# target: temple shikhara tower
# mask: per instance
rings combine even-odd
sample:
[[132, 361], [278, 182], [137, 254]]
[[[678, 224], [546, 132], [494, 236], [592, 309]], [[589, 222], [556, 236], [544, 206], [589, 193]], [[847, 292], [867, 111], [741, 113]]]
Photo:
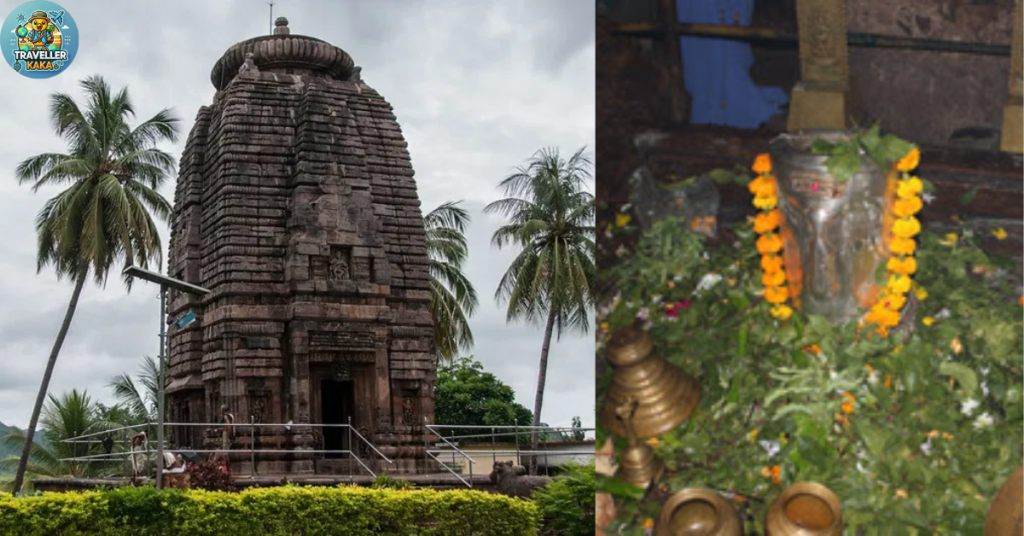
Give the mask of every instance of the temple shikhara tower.
[[[316, 38], [290, 35], [286, 20], [280, 18], [275, 33], [234, 44], [216, 63], [210, 77], [217, 90], [213, 103], [200, 109], [183, 153], [176, 190], [168, 275], [211, 289], [204, 299], [171, 292], [168, 318], [172, 321], [192, 310], [198, 319], [182, 329], [169, 325], [168, 409], [171, 422], [217, 423], [224, 405], [239, 425], [232, 448], [250, 449], [249, 423], [294, 423], [288, 427], [254, 427], [259, 473], [336, 472], [335, 456], [310, 451], [353, 449], [365, 462], [373, 458], [353, 433], [351, 446], [346, 429], [301, 426], [308, 423], [351, 424], [396, 464], [391, 471], [411, 471], [423, 457], [424, 421], [433, 422], [432, 389], [436, 373], [425, 232], [408, 149], [390, 105], [362, 80], [348, 53]], [[178, 448], [220, 445], [216, 430], [179, 426], [170, 436]], [[231, 457], [242, 472], [248, 472], [249, 452]]]

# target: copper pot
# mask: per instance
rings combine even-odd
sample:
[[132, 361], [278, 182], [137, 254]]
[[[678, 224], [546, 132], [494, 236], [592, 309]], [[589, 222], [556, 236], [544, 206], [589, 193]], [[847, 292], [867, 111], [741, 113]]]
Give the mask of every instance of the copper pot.
[[993, 499], [988, 512], [984, 532], [985, 536], [1018, 536], [1024, 533], [1024, 466], [1010, 476]]
[[785, 489], [768, 510], [766, 521], [766, 536], [841, 536], [843, 532], [842, 514], [840, 501], [832, 491], [820, 484], [807, 482], [794, 484]]
[[663, 507], [656, 525], [655, 536], [743, 536], [743, 523], [742, 519], [731, 503], [712, 490], [694, 488], [681, 491], [671, 496]]

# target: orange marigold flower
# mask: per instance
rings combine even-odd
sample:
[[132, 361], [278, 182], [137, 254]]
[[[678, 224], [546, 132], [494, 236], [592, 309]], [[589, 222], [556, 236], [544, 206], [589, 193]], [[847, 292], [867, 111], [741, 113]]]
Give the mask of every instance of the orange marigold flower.
[[764, 289], [763, 294], [765, 298], [769, 303], [778, 304], [784, 303], [789, 297], [788, 287], [779, 287], [777, 288], [768, 288]]
[[789, 306], [785, 305], [777, 305], [771, 309], [772, 316], [778, 319], [782, 320], [786, 320], [792, 316], [793, 310]]
[[[782, 270], [783, 266], [783, 258], [778, 255], [764, 255], [761, 260], [761, 267], [766, 272], [773, 272]], [[1022, 296], [1022, 305], [1024, 305], [1024, 296]]]
[[764, 210], [770, 210], [776, 208], [778, 205], [778, 198], [775, 196], [771, 196], [767, 197], [754, 197], [753, 203], [755, 207]]
[[897, 162], [897, 170], [904, 172], [908, 172], [913, 170], [919, 165], [920, 153], [919, 149], [915, 148]]
[[758, 176], [751, 181], [748, 186], [750, 192], [756, 197], [768, 197], [776, 195], [776, 182], [771, 176]]
[[756, 173], [761, 174], [771, 173], [772, 167], [770, 156], [766, 153], [762, 153], [757, 156], [751, 169]]
[[897, 196], [901, 199], [907, 199], [918, 196], [923, 190], [923, 182], [917, 177], [912, 177], [908, 179], [900, 181], [897, 187]]
[[651, 518], [646, 518], [643, 524], [643, 529], [646, 530], [650, 530], [654, 528], [655, 523], [653, 519]]
[[767, 234], [761, 236], [756, 243], [756, 247], [758, 252], [763, 255], [769, 253], [775, 253], [781, 250], [783, 245], [781, 237], [777, 234]]
[[906, 302], [906, 296], [899, 294], [893, 294], [885, 297], [881, 300], [884, 305], [893, 312], [900, 311]]
[[803, 348], [802, 351], [806, 353], [807, 352], [815, 353], [816, 354], [821, 353], [821, 349], [817, 344], [813, 344]]
[[747, 500], [744, 496], [740, 495], [736, 494], [733, 499], [737, 502], [740, 503], [746, 502]]
[[760, 213], [755, 217], [754, 224], [754, 231], [760, 235], [778, 228], [782, 221], [782, 216], [780, 211], [778, 209]]
[[917, 271], [917, 262], [915, 258], [911, 256], [907, 256], [903, 258], [895, 257], [890, 258], [887, 264], [887, 269], [892, 272], [901, 275], [911, 275]]
[[898, 324], [900, 318], [898, 313], [888, 308], [883, 304], [878, 304], [871, 308], [868, 314], [866, 315], [865, 320], [875, 323], [885, 328], [892, 327]]
[[780, 270], [773, 272], [765, 272], [762, 277], [762, 284], [766, 287], [777, 287], [783, 285], [786, 281], [786, 275], [784, 271]]
[[865, 366], [868, 370], [869, 374], [873, 374], [875, 373], [875, 369], [869, 364], [865, 364]]
[[910, 277], [906, 275], [896, 275], [891, 276], [887, 284], [887, 289], [896, 294], [905, 294], [910, 291], [912, 285], [912, 281]]
[[771, 471], [772, 479], [773, 483], [776, 484], [780, 483], [781, 479], [781, 468], [777, 465], [772, 467]]
[[900, 217], [908, 217], [913, 215], [920, 211], [923, 207], [921, 197], [913, 196], [906, 199], [897, 199], [893, 206], [893, 213]]
[[885, 383], [884, 384], [887, 389], [891, 388], [891, 377], [890, 375], [886, 375]]
[[893, 233], [896, 237], [905, 238], [910, 238], [920, 233], [921, 229], [920, 223], [915, 217], [907, 217], [909, 218], [898, 219], [893, 225]]
[[841, 406], [843, 411], [847, 414], [853, 414], [855, 410], [852, 402], [844, 402]]
[[914, 240], [910, 238], [905, 238], [895, 237], [890, 244], [890, 251], [897, 255], [912, 255], [916, 249], [916, 244]]

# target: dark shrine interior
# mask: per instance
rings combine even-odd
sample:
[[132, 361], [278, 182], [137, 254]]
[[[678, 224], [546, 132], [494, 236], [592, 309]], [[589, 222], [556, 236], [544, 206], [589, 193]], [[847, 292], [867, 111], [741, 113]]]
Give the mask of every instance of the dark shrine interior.
[[[920, 175], [936, 186], [936, 193], [920, 217], [927, 229], [939, 232], [974, 226], [988, 252], [1015, 260], [1019, 273], [1022, 259], [1022, 155], [1000, 149], [1003, 109], [1008, 97], [1014, 0], [896, 0], [892, 2], [849, 0], [845, 3], [849, 74], [847, 120], [849, 128], [879, 124], [883, 130], [921, 146]], [[781, 104], [774, 113], [744, 118], [757, 126], [729, 124], [707, 120], [706, 105], [696, 104], [687, 86], [700, 85], [686, 78], [687, 42], [679, 45], [672, 35], [707, 38], [710, 33], [688, 32], [665, 23], [681, 16], [673, 0], [614, 0], [598, 2], [597, 59], [597, 138], [598, 230], [602, 233], [630, 203], [630, 176], [644, 165], [655, 180], [664, 183], [694, 177], [716, 169], [748, 168], [757, 154], [766, 152], [769, 141], [787, 129], [787, 106]], [[727, 40], [750, 47], [752, 66], [726, 82], [789, 95], [801, 76], [796, 0], [754, 0], [749, 24], [718, 24], [719, 28], [733, 25], [738, 31]], [[754, 211], [744, 185], [719, 183], [720, 203], [717, 213], [718, 227], [747, 219]], [[603, 233], [598, 260], [602, 270], [617, 261], [614, 252], [631, 241], [628, 233], [606, 240]], [[728, 67], [729, 55], [699, 57], [688, 67], [692, 77], [698, 64], [720, 70]], [[735, 93], [721, 100], [722, 109], [749, 105]], [[1007, 238], [997, 239], [989, 230], [1000, 227], [1007, 231]], [[724, 78], [720, 73], [708, 72], [708, 78]]]
[[[354, 415], [355, 400], [354, 393], [354, 382], [325, 379], [321, 381], [321, 414], [322, 424], [331, 425], [349, 424], [351, 419]], [[345, 427], [337, 426], [327, 426], [323, 429], [324, 445], [324, 450], [331, 451], [349, 451], [349, 442], [348, 431]], [[329, 452], [325, 454], [325, 458], [345, 458], [344, 452]]]

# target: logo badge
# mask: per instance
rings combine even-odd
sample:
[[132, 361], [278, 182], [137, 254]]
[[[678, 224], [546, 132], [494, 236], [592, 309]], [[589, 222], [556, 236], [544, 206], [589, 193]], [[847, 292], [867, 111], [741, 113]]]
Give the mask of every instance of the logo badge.
[[40, 79], [53, 77], [66, 70], [75, 57], [78, 47], [78, 30], [74, 20], [69, 12], [56, 3], [43, 0], [34, 0], [23, 4], [14, 9], [5, 20], [0, 31], [0, 50], [6, 63], [18, 73], [29, 78]]

